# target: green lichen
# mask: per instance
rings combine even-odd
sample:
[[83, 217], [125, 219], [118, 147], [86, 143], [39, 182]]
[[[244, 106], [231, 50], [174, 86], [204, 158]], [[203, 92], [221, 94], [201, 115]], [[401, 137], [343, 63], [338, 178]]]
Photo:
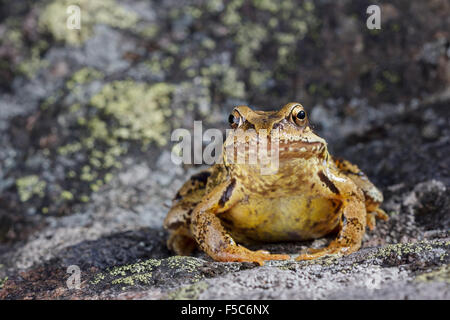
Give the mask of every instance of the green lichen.
[[431, 272], [425, 273], [420, 275], [415, 278], [416, 281], [425, 282], [429, 282], [434, 281], [450, 283], [450, 269], [449, 265], [445, 265], [440, 268]]
[[0, 61], [0, 69], [7, 69], [12, 68], [19, 73], [29, 78], [33, 78], [39, 69], [48, 66], [48, 61], [41, 59], [42, 53], [46, 48], [47, 50], [49, 44], [44, 40], [37, 40], [31, 43], [22, 29], [22, 23], [15, 17], [11, 17], [6, 19], [2, 26], [6, 29], [2, 32], [2, 36], [0, 40], [2, 47], [10, 48], [11, 52], [21, 52], [15, 58], [15, 62], [12, 66], [7, 60]]
[[[50, 32], [55, 39], [75, 46], [79, 46], [92, 35], [94, 25], [101, 24], [121, 29], [129, 29], [134, 27], [138, 21], [138, 15], [122, 6], [114, 0], [91, 1], [89, 0], [58, 0], [50, 3], [45, 7], [39, 17], [38, 26], [41, 31]], [[81, 29], [71, 29], [67, 28], [67, 20], [69, 16], [66, 9], [71, 5], [77, 5], [80, 9], [80, 15]]]
[[69, 201], [74, 199], [74, 197], [72, 193], [69, 191], [65, 190], [61, 192], [61, 197], [64, 201], [65, 200]]
[[193, 257], [181, 256], [172, 256], [167, 259], [168, 266], [175, 269], [181, 270], [187, 272], [193, 272], [199, 270], [197, 269], [203, 265], [203, 264], [202, 260]]
[[116, 279], [111, 282], [111, 283], [115, 285], [119, 284], [123, 284], [131, 286], [135, 285], [137, 283], [145, 284], [149, 284], [151, 279], [152, 279], [152, 272], [147, 272], [149, 273], [137, 274], [126, 277]]
[[177, 300], [195, 300], [199, 299], [200, 294], [209, 288], [209, 284], [205, 281], [201, 281], [187, 286], [184, 286], [169, 293], [167, 297], [168, 299]]
[[65, 145], [61, 147], [57, 150], [60, 155], [66, 156], [70, 154], [73, 154], [80, 151], [82, 148], [82, 144], [78, 142], [74, 142], [76, 143], [70, 143]]
[[421, 241], [412, 243], [408, 243], [390, 244], [385, 246], [381, 248], [375, 253], [369, 256], [368, 259], [385, 258], [389, 257], [393, 255], [400, 257], [410, 254], [419, 254], [423, 252], [430, 251], [433, 249], [433, 245], [444, 246], [448, 248], [449, 244], [439, 240], [433, 241], [429, 241], [423, 240], [425, 241]]
[[157, 267], [161, 264], [161, 260], [155, 259], [148, 259], [148, 260], [141, 262], [133, 264], [116, 267], [113, 268], [108, 271], [109, 275], [114, 276], [126, 276], [129, 274], [135, 274], [139, 273], [152, 271], [153, 269]]
[[124, 286], [123, 289], [127, 286], [143, 285], [147, 285], [151, 283], [155, 280], [154, 275], [160, 273], [161, 271], [169, 273], [189, 273], [189, 280], [192, 284], [198, 282], [204, 279], [204, 276], [198, 272], [203, 263], [199, 258], [175, 256], [164, 259], [150, 259], [132, 264], [114, 267], [93, 276], [90, 284], [97, 285], [103, 283]]
[[128, 80], [124, 81], [115, 81], [104, 86], [100, 92], [91, 98], [91, 104], [96, 108], [102, 111], [107, 115], [113, 117], [118, 124], [110, 133], [106, 129], [106, 123], [99, 119], [93, 119], [90, 123], [90, 128], [93, 136], [97, 139], [105, 140], [110, 137], [115, 140], [121, 139], [138, 140], [146, 144], [150, 142], [155, 142], [159, 145], [164, 145], [168, 142], [166, 134], [169, 128], [166, 118], [171, 115], [171, 109], [169, 108], [170, 96], [173, 91], [173, 86], [165, 83], [159, 83], [151, 86], [143, 83], [138, 83]]
[[98, 284], [104, 280], [105, 279], [105, 275], [103, 273], [100, 273], [96, 274], [90, 282], [90, 283], [94, 285]]
[[258, 24], [252, 23], [245, 23], [238, 31], [236, 37], [236, 41], [239, 46], [237, 50], [237, 56], [236, 58], [238, 63], [245, 66], [257, 66], [257, 62], [254, 57], [256, 51], [262, 47], [262, 43], [267, 37], [267, 29], [263, 26]]
[[46, 181], [41, 181], [37, 175], [29, 175], [16, 180], [16, 185], [20, 199], [23, 203], [29, 200], [34, 196], [44, 197], [45, 193]]
[[[170, 106], [171, 96], [174, 86], [164, 83], [159, 83], [152, 85], [126, 80], [106, 83], [90, 100], [89, 106], [83, 108], [80, 104], [75, 103], [69, 107], [69, 111], [84, 134], [76, 140], [61, 146], [57, 151], [60, 156], [71, 157], [79, 153], [83, 154], [86, 158], [81, 168], [68, 168], [66, 175], [67, 178], [75, 181], [80, 180], [87, 183], [89, 189], [88, 193], [99, 191], [102, 186], [113, 179], [112, 169], [122, 168], [120, 157], [128, 152], [129, 142], [139, 143], [144, 150], [151, 142], [161, 146], [168, 143], [168, 133], [171, 125], [168, 120], [172, 113]], [[94, 69], [84, 68], [76, 72], [68, 82], [67, 86], [77, 90], [81, 85], [104, 76]], [[84, 194], [71, 196], [66, 192], [61, 195], [61, 200], [78, 200], [84, 202], [89, 202], [89, 195]]]
[[39, 69], [49, 66], [49, 62], [45, 60], [41, 59], [41, 57], [42, 49], [38, 46], [36, 46], [30, 49], [30, 56], [26, 59], [18, 64], [18, 71], [24, 75], [29, 78], [31, 78], [36, 74]]
[[399, 75], [391, 71], [383, 71], [383, 77], [389, 81], [390, 83], [394, 84], [398, 83], [400, 79]]
[[[76, 85], [82, 85], [93, 81], [94, 80], [98, 79], [102, 79], [104, 75], [99, 71], [93, 68], [86, 67], [80, 69], [73, 74], [71, 78], [66, 83], [67, 88], [72, 90], [74, 89]], [[73, 108], [71, 111], [75, 111]]]
[[6, 278], [1, 279], [3, 278], [0, 278], [0, 288], [1, 290], [8, 279], [8, 277], [4, 277]]
[[102, 272], [94, 275], [93, 279], [89, 282], [93, 285], [97, 285], [103, 282], [107, 281], [114, 285], [120, 285], [133, 286], [137, 284], [149, 284], [152, 278], [152, 273], [155, 269], [161, 265], [161, 260], [155, 259], [149, 259], [145, 261], [127, 265], [110, 268], [106, 272]]

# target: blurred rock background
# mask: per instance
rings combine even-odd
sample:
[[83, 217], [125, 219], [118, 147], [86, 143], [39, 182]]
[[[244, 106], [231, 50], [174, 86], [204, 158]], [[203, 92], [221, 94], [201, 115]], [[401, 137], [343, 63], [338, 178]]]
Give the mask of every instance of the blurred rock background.
[[[325, 1], [218, 0], [162, 1], [75, 0], [31, 1], [0, 1], [0, 298], [145, 298], [149, 299], [194, 298], [276, 299], [319, 298], [450, 298], [449, 273], [450, 180], [449, 176], [450, 132], [450, 3], [446, 1]], [[193, 120], [203, 120], [204, 128], [227, 128], [226, 118], [234, 105], [245, 104], [265, 110], [275, 109], [289, 101], [299, 101], [306, 107], [316, 131], [328, 141], [331, 152], [357, 163], [385, 193], [384, 208], [392, 218], [366, 234], [363, 250], [349, 257], [311, 262], [272, 262], [261, 268], [249, 264], [217, 263], [201, 253], [189, 258], [173, 257], [167, 250], [162, 222], [177, 188], [199, 167], [173, 165], [170, 159], [172, 129], [193, 129]], [[70, 291], [66, 285], [68, 265], [78, 265], [82, 271], [82, 289]], [[381, 7], [381, 30], [368, 30], [366, 8], [373, 3]], [[67, 6], [75, 4], [81, 8], [81, 30], [66, 28]], [[312, 243], [265, 245], [273, 251], [297, 253]], [[323, 238], [311, 245], [323, 245]]]

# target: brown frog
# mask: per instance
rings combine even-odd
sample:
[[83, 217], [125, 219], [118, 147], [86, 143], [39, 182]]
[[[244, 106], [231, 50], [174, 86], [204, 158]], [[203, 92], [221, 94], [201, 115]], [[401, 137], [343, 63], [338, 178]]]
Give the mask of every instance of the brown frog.
[[[257, 242], [293, 241], [319, 238], [334, 232], [338, 235], [326, 248], [312, 249], [299, 255], [297, 260], [313, 259], [330, 254], [349, 254], [359, 249], [367, 226], [372, 230], [375, 226], [375, 218], [387, 220], [388, 216], [379, 206], [383, 200], [382, 194], [358, 167], [345, 160], [332, 158], [327, 149], [327, 142], [315, 134], [310, 127], [306, 112], [301, 103], [287, 103], [278, 111], [253, 111], [247, 106], [236, 106], [229, 119], [233, 130], [224, 143], [223, 162], [193, 176], [184, 184], [175, 197], [172, 207], [163, 224], [169, 231], [168, 247], [179, 255], [189, 255], [197, 246], [217, 261], [239, 261], [256, 262], [263, 266], [265, 260], [289, 259], [288, 255], [271, 253], [262, 250], [252, 251], [241, 245]], [[239, 153], [246, 149], [245, 161], [250, 159], [250, 146], [265, 138], [268, 148], [278, 143], [278, 161], [276, 171], [271, 174], [262, 174], [261, 163], [238, 162], [224, 149]], [[272, 135], [276, 130], [279, 135]]]

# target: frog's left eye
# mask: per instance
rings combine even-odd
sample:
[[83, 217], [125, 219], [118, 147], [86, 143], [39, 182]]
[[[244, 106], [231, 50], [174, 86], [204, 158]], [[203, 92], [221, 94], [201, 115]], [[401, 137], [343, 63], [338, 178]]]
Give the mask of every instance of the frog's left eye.
[[235, 129], [241, 126], [244, 121], [244, 119], [235, 109], [230, 115], [228, 119], [228, 120], [230, 124], [231, 128]]
[[307, 116], [306, 113], [303, 109], [303, 107], [299, 105], [299, 106], [294, 107], [291, 113], [291, 118], [293, 122], [300, 126], [306, 125], [305, 124], [307, 120]]

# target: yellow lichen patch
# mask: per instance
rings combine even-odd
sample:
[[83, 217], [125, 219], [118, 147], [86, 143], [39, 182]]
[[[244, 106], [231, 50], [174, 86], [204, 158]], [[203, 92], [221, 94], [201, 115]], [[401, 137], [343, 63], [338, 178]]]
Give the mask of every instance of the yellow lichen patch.
[[400, 258], [401, 256], [409, 254], [417, 254], [428, 251], [431, 251], [433, 248], [432, 244], [437, 245], [442, 245], [448, 248], [449, 244], [439, 240], [431, 241], [424, 240], [416, 242], [412, 243], [408, 243], [390, 244], [384, 247], [380, 248], [377, 252], [373, 254], [368, 257], [369, 259], [376, 258], [385, 258], [394, 255]]
[[448, 265], [444, 265], [444, 266], [434, 271], [422, 274], [416, 277], [417, 282], [418, 281], [425, 282], [434, 281], [445, 282], [450, 283], [450, 268]]
[[[167, 143], [166, 131], [170, 130], [166, 118], [171, 115], [171, 111], [168, 107], [170, 102], [170, 96], [173, 90], [171, 85], [164, 83], [160, 83], [150, 86], [146, 84], [127, 80], [123, 81], [115, 81], [104, 86], [100, 92], [91, 98], [91, 104], [95, 107], [105, 112], [105, 114], [113, 117], [120, 125], [109, 133], [114, 139], [124, 139], [139, 140], [146, 144], [150, 142], [155, 142], [159, 145], [163, 145]], [[100, 126], [100, 120], [97, 120], [95, 128], [99, 130], [95, 136], [104, 140], [105, 136], [104, 126]]]
[[16, 180], [16, 184], [18, 191], [20, 199], [23, 203], [27, 201], [36, 195], [43, 198], [46, 185], [46, 182], [39, 180], [39, 177], [35, 175], [31, 175], [20, 178]]
[[209, 288], [209, 284], [207, 282], [203, 281], [191, 285], [185, 286], [184, 286], [169, 293], [167, 297], [168, 299], [179, 300], [194, 300], [198, 299], [200, 294], [204, 291]]
[[18, 71], [20, 72], [29, 78], [32, 78], [36, 73], [39, 69], [47, 67], [49, 64], [49, 62], [41, 59], [41, 48], [38, 46], [34, 46], [30, 51], [30, 57], [22, 62], [18, 65]]
[[96, 79], [101, 79], [104, 75], [99, 71], [93, 68], [86, 67], [80, 69], [73, 74], [70, 80], [67, 81], [66, 85], [68, 89], [72, 89], [77, 85], [81, 85], [92, 81]]
[[153, 259], [148, 259], [148, 260], [141, 262], [133, 264], [121, 266], [119, 267], [115, 267], [108, 271], [111, 276], [125, 276], [130, 273], [135, 274], [140, 273], [146, 271], [152, 271], [153, 269], [161, 264], [161, 260]]
[[143, 284], [148, 284], [150, 280], [152, 277], [152, 272], [147, 272], [149, 273], [131, 275], [131, 276], [121, 278], [113, 280], [111, 283], [114, 284], [120, 284], [133, 285], [137, 282], [139, 282]]
[[58, 149], [58, 153], [61, 155], [66, 156], [66, 155], [75, 153], [81, 150], [82, 149], [82, 145], [78, 142], [74, 143], [71, 143], [61, 147]]
[[67, 200], [69, 201], [74, 199], [74, 198], [73, 194], [69, 191], [66, 190], [61, 192], [61, 197], [62, 199]]
[[93, 281], [92, 279], [91, 284], [95, 284], [94, 285], [99, 283], [105, 279], [105, 275], [103, 273], [99, 273], [95, 275]]
[[169, 267], [181, 270], [188, 272], [193, 272], [197, 270], [203, 264], [201, 260], [196, 258], [183, 256], [172, 256], [167, 259], [168, 265]]
[[8, 279], [8, 277], [4, 277], [6, 278], [0, 278], [0, 288], [1, 290]]
[[[81, 44], [92, 35], [93, 26], [97, 24], [102, 24], [122, 29], [126, 29], [134, 27], [138, 20], [138, 15], [122, 6], [114, 0], [91, 1], [89, 0], [58, 0], [50, 3], [44, 8], [39, 18], [38, 25], [40, 30], [50, 32], [56, 40], [63, 41], [68, 44], [77, 46]], [[66, 9], [73, 4], [80, 8], [80, 29], [71, 29], [67, 28], [67, 20], [69, 16]]]
[[161, 260], [153, 259], [149, 259], [145, 261], [127, 265], [115, 267], [107, 271], [107, 273], [99, 273], [95, 275], [91, 281], [91, 284], [97, 285], [105, 280], [107, 276], [115, 278], [111, 282], [111, 284], [134, 285], [137, 283], [148, 284], [152, 277], [152, 271], [156, 268], [161, 265]]

